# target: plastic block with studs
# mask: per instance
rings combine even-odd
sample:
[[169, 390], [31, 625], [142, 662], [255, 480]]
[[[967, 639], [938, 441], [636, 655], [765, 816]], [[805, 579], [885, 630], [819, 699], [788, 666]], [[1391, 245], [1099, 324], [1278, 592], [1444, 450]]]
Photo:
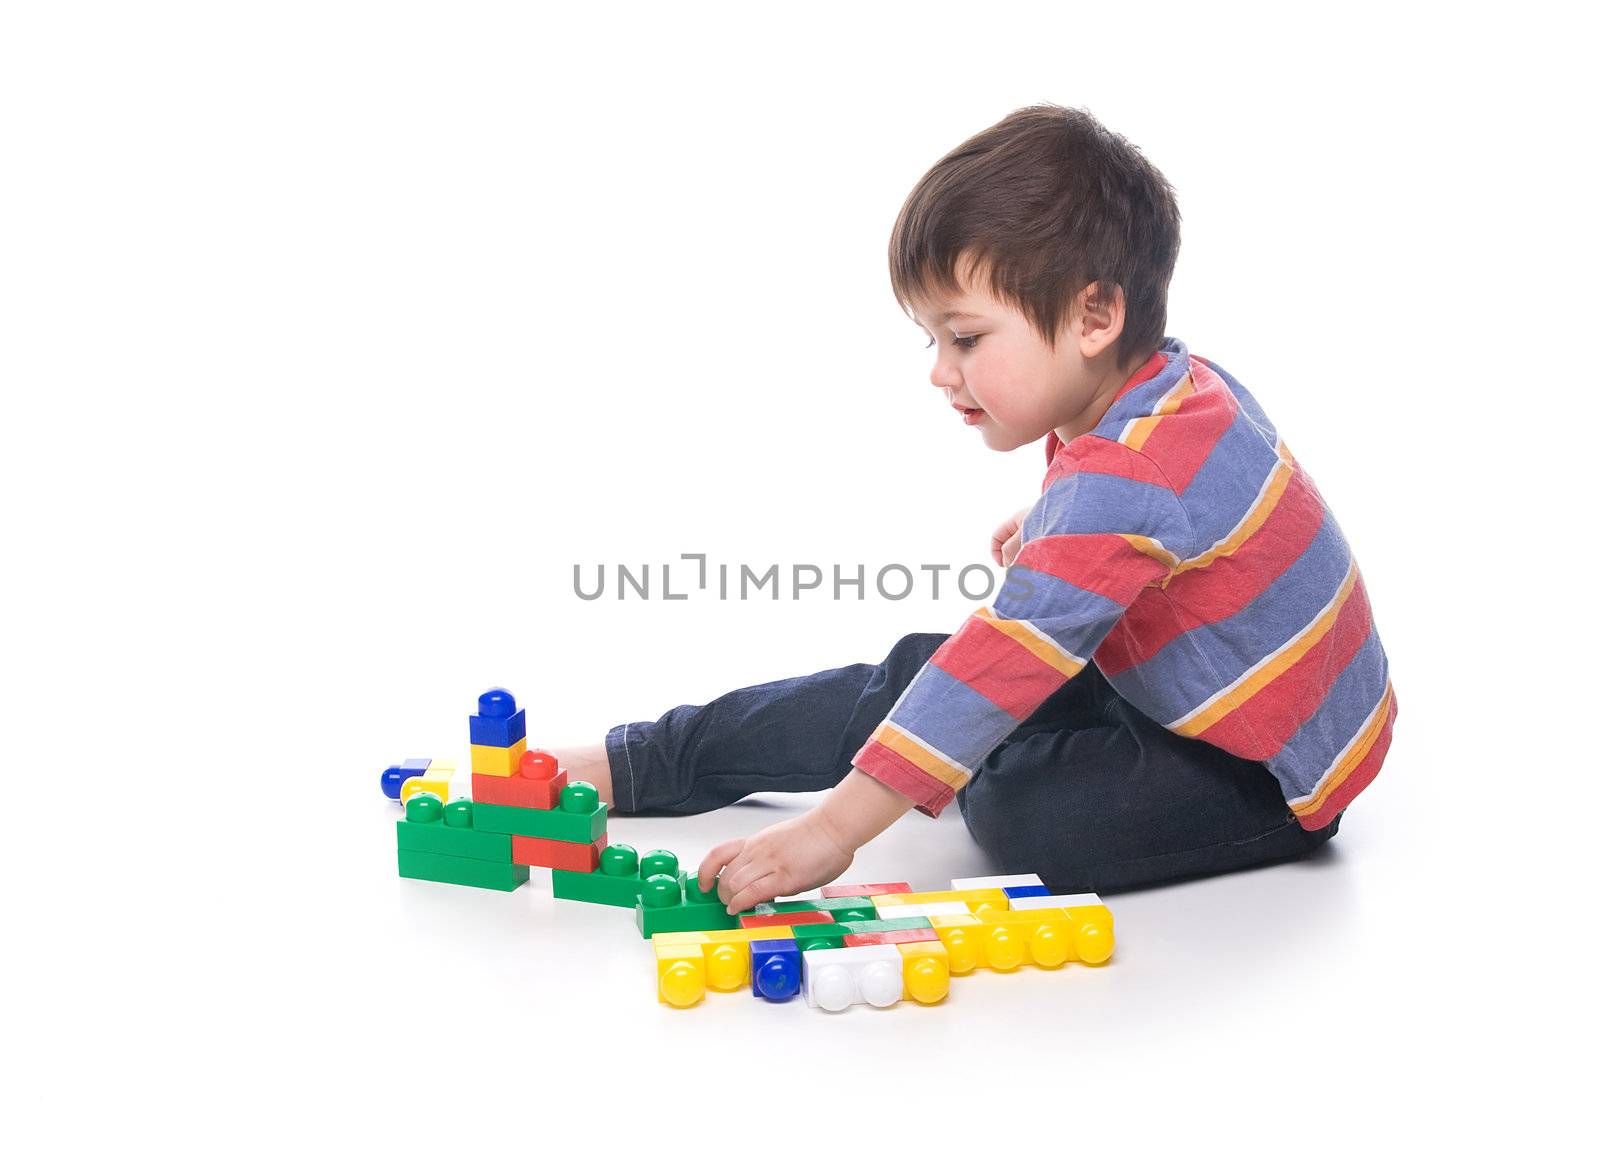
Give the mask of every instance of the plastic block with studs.
[[1054, 924], [1058, 917], [1065, 924], [1063, 929], [1033, 930], [1029, 942], [1029, 962], [1049, 968], [1061, 963], [1052, 960], [1060, 951], [1056, 936], [1065, 946], [1066, 952], [1062, 960], [1098, 965], [1109, 959], [1116, 947], [1112, 915], [1104, 905], [1083, 905], [1070, 907], [1042, 907], [1022, 910], [989, 911], [976, 915], [983, 923], [1020, 926], [1031, 920], [1039, 920]]
[[928, 929], [932, 924], [929, 918], [912, 916], [914, 917], [897, 917], [866, 921], [859, 921], [846, 924], [847, 931], [852, 934], [881, 933], [912, 929]]
[[605, 831], [608, 805], [598, 800], [598, 793], [591, 783], [579, 781], [569, 784], [561, 790], [559, 808], [549, 811], [479, 803], [476, 818], [478, 829], [587, 844], [597, 841]]
[[440, 882], [504, 891], [513, 891], [529, 879], [529, 868], [509, 862], [494, 862], [415, 851], [400, 850], [398, 854], [400, 877]]
[[916, 942], [939, 941], [937, 933], [929, 928], [846, 934], [843, 940], [845, 947], [852, 948], [868, 945], [899, 944]]
[[808, 1005], [830, 1011], [840, 1011], [858, 1003], [866, 1003], [882, 1009], [900, 1002], [904, 989], [904, 959], [897, 945], [885, 944], [833, 950], [811, 950], [802, 952], [804, 994]]
[[759, 903], [748, 912], [756, 916], [802, 912], [827, 912], [835, 922], [875, 919], [879, 916], [870, 896], [794, 900]]
[[1021, 873], [1023, 874], [993, 875], [953, 879], [950, 885], [951, 890], [964, 890], [1043, 886], [1043, 882], [1036, 873]]
[[[1028, 896], [1012, 899], [1011, 909], [1022, 910], [1048, 908], [1059, 908], [1066, 909], [1082, 907], [1104, 907], [1104, 903], [1098, 895], [1093, 893], [1081, 893], [1077, 894], [1056, 894]], [[1109, 918], [1109, 909], [1105, 912]]]
[[692, 943], [705, 954], [705, 982], [711, 989], [726, 992], [736, 990], [750, 983], [750, 943], [761, 940], [794, 940], [790, 928], [782, 926], [690, 932], [666, 932], [655, 934], [650, 941], [658, 947]]
[[[1085, 922], [1081, 946], [1079, 928], [1064, 910], [1047, 909], [1027, 911], [992, 911], [960, 917], [932, 918], [933, 926], [950, 954], [952, 973], [963, 973], [979, 967], [1007, 973], [1026, 963], [1053, 970], [1069, 960], [1105, 960], [1111, 951], [1102, 928]], [[1079, 948], [1087, 948], [1088, 954], [1079, 954]]]
[[738, 924], [742, 927], [769, 926], [792, 926], [835, 923], [832, 915], [826, 911], [812, 910], [801, 910], [787, 913], [772, 913], [764, 914], [746, 913], [738, 916]]
[[[656, 982], [658, 1000], [678, 1008], [686, 1008], [697, 1004], [703, 999], [708, 980], [706, 956], [699, 944], [682, 940], [670, 943], [655, 942]], [[681, 939], [694, 936], [687, 934], [669, 935]]]
[[[472, 775], [472, 797], [477, 801], [493, 804], [549, 811], [558, 808], [560, 790], [568, 783], [565, 771], [561, 769], [553, 777], [545, 779], [530, 779], [518, 774], [507, 777], [477, 774]], [[524, 760], [534, 752], [529, 751]]]
[[478, 702], [478, 712], [469, 718], [470, 743], [474, 745], [510, 747], [526, 739], [526, 724], [525, 711], [518, 709], [512, 693], [500, 688], [493, 688], [480, 695]]
[[967, 890], [930, 891], [904, 894], [889, 894], [875, 895], [871, 898], [880, 912], [880, 916], [889, 917], [895, 916], [890, 908], [913, 904], [958, 901], [966, 905], [970, 912], [976, 913], [986, 909], [1009, 909], [1009, 902], [1002, 888], [991, 887]]
[[607, 835], [602, 835], [596, 842], [587, 844], [507, 834], [511, 839], [512, 860], [519, 864], [585, 874], [592, 873], [598, 869], [600, 855], [607, 847]]
[[450, 761], [436, 761], [431, 763], [426, 771], [421, 775], [407, 779], [401, 784], [400, 801], [404, 804], [419, 793], [429, 793], [435, 796], [442, 802], [448, 802], [451, 784], [456, 768], [455, 763]]
[[471, 771], [474, 776], [488, 776], [508, 778], [517, 772], [523, 755], [527, 752], [525, 738], [508, 747], [475, 744], [470, 747]]
[[789, 927], [801, 950], [835, 948], [843, 948], [844, 939], [850, 932], [851, 926], [847, 923], [826, 923], [828, 924], [800, 925]]
[[685, 885], [698, 888], [688, 874], [680, 874], [676, 879], [663, 875], [647, 876], [635, 906], [635, 919], [642, 936], [648, 938], [659, 932], [696, 931], [730, 929], [738, 927], [738, 919], [728, 913], [718, 901], [685, 900]]
[[421, 776], [429, 767], [431, 760], [426, 758], [408, 759], [397, 765], [388, 767], [380, 774], [380, 784], [383, 794], [390, 799], [399, 800], [404, 782], [414, 777]]
[[802, 974], [801, 953], [793, 937], [751, 941], [749, 946], [752, 995], [770, 1001], [787, 1001], [799, 992]]
[[1018, 899], [1023, 898], [1050, 895], [1050, 890], [1044, 885], [1036, 886], [1013, 886], [1003, 887], [1003, 891], [1010, 902], [1014, 903]]
[[877, 894], [892, 893], [911, 893], [913, 888], [907, 882], [850, 884], [823, 886], [819, 893], [823, 899], [838, 897], [870, 897]]
[[963, 902], [929, 902], [908, 904], [901, 906], [883, 907], [878, 916], [885, 918], [924, 917], [947, 916], [971, 913], [970, 908]]
[[949, 989], [951, 973], [948, 952], [943, 943], [936, 940], [902, 943], [897, 945], [903, 960], [903, 979], [905, 994], [920, 1004], [936, 1004], [945, 998]]
[[[552, 890], [556, 898], [611, 905], [631, 909], [635, 906], [647, 878], [661, 874], [681, 881], [689, 876], [679, 868], [677, 856], [666, 850], [654, 850], [641, 857], [633, 847], [624, 843], [607, 846], [599, 852], [597, 871], [575, 872], [557, 868], [552, 872]], [[685, 884], [693, 885], [692, 877]]]
[[419, 794], [406, 803], [404, 819], [396, 823], [398, 851], [414, 851], [510, 864], [513, 860], [511, 835], [485, 832], [474, 828], [473, 802], [463, 799], [443, 805], [433, 794]]

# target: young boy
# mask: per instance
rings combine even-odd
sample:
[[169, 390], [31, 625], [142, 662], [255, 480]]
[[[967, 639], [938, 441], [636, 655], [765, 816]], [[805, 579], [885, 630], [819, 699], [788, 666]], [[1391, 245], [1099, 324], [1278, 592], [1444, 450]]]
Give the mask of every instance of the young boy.
[[1139, 151], [1084, 112], [1045, 104], [1020, 110], [951, 151], [922, 178], [903, 206], [889, 245], [894, 293], [937, 348], [930, 382], [991, 450], [1008, 451], [1044, 438], [1048, 467], [1039, 500], [1001, 524], [991, 550], [1008, 575], [993, 604], [974, 611], [955, 634], [910, 634], [879, 665], [859, 664], [736, 690], [709, 703], [611, 729], [603, 744], [555, 753], [575, 776], [592, 780], [617, 813], [687, 814], [723, 806], [756, 791], [832, 791], [814, 811], [713, 848], [698, 872], [733, 912], [837, 879], [857, 849], [912, 808], [935, 817], [952, 798], [999, 872], [1035, 872], [1056, 889], [1107, 891], [1300, 857], [1336, 833], [1343, 808], [1377, 773], [1388, 747], [1397, 705], [1360, 574], [1334, 518], [1251, 394], [1226, 371], [1165, 334], [1166, 294], [1179, 246], [1179, 214], [1171, 187]]

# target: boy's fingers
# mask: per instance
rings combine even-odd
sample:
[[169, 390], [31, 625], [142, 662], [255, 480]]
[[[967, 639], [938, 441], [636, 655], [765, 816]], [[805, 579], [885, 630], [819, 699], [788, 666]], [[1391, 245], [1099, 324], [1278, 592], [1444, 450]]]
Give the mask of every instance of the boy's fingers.
[[742, 857], [723, 869], [719, 885], [719, 894], [724, 898], [724, 902], [740, 892], [752, 882], [762, 877], [769, 870], [767, 865], [750, 860], [746, 857]]
[[734, 914], [752, 907], [757, 903], [770, 900], [779, 895], [777, 875], [773, 873], [762, 876], [749, 883], [725, 905], [729, 913]]
[[715, 846], [702, 861], [697, 872], [697, 883], [703, 892], [708, 890], [706, 883], [708, 879], [714, 880], [721, 869], [737, 856], [743, 844], [743, 839], [734, 839]]

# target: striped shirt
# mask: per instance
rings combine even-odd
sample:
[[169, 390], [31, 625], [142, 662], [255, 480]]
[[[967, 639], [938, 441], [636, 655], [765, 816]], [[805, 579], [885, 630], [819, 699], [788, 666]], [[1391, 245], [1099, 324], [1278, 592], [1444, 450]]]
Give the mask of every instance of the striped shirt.
[[853, 765], [911, 798], [918, 810], [935, 817], [984, 761], [1033, 711], [1092, 659], [1119, 694], [1167, 729], [1267, 765], [1302, 828], [1327, 825], [1377, 773], [1390, 743], [1397, 704], [1360, 571], [1323, 498], [1251, 395], [1229, 374], [1170, 338], [1122, 387], [1095, 429], [1064, 444], [1050, 432], [1042, 496], [1023, 520], [1022, 544], [992, 605], [979, 608], [931, 655], [854, 758]]

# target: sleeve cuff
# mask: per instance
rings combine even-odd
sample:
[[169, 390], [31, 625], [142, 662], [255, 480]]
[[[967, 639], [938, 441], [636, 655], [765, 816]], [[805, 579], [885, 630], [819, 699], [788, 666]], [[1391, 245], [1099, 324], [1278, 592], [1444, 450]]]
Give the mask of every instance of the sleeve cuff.
[[942, 810], [955, 797], [955, 790], [950, 786], [928, 775], [882, 744], [870, 739], [852, 759], [852, 766], [911, 799], [916, 810], [936, 819]]

